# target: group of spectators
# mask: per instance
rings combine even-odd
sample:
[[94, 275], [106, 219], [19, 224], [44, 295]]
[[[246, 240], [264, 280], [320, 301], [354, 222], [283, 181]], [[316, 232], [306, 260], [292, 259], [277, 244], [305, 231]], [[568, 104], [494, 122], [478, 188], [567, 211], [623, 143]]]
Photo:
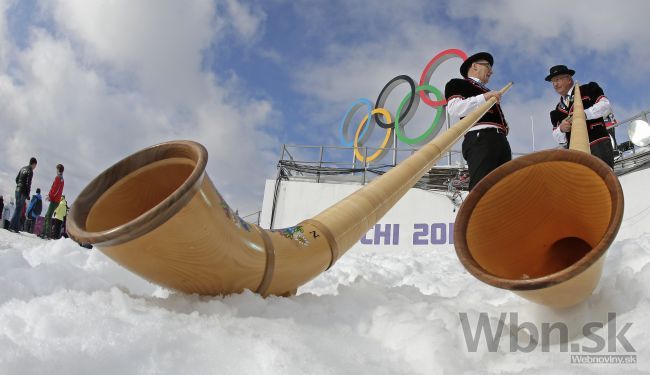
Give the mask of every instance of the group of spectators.
[[[22, 231], [34, 234], [35, 224], [42, 211], [43, 205], [43, 199], [40, 188], [36, 188], [36, 193], [30, 197], [33, 173], [37, 165], [37, 159], [32, 157], [27, 165], [21, 168], [16, 177], [15, 204], [13, 199], [5, 205], [4, 198], [0, 195], [0, 218], [4, 228], [15, 233]], [[64, 166], [59, 163], [56, 167], [56, 174], [49, 192], [45, 198], [49, 203], [45, 216], [44, 228], [38, 236], [45, 239], [58, 239], [65, 230], [65, 222], [68, 210], [68, 204], [63, 194], [64, 182], [63, 174]]]

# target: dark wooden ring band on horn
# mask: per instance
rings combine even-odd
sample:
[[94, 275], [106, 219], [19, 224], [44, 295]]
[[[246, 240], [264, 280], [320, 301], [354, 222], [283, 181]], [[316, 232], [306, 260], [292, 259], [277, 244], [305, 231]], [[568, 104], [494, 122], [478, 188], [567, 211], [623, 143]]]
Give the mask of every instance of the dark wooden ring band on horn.
[[267, 232], [256, 225], [253, 225], [253, 227], [261, 236], [264, 244], [264, 248], [266, 255], [266, 263], [262, 280], [260, 284], [255, 292], [263, 296], [266, 296], [266, 293], [272, 281], [275, 267], [275, 250], [272, 242]]
[[338, 245], [333, 234], [331, 232], [327, 227], [318, 221], [314, 219], [307, 219], [302, 223], [311, 225], [318, 229], [325, 237], [330, 247], [331, 255], [331, 261], [326, 269], [330, 269], [338, 259], [340, 255]]

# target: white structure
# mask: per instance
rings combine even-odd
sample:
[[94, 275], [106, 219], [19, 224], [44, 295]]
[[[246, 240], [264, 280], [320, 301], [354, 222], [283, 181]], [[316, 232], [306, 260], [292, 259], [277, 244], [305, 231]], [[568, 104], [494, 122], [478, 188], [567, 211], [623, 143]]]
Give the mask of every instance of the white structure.
[[[453, 224], [455, 220], [456, 208], [448, 196], [441, 192], [434, 192], [413, 188], [365, 235], [353, 249], [375, 251], [391, 251], [409, 249], [420, 251], [432, 251], [444, 248], [453, 249]], [[344, 198], [362, 186], [357, 184], [320, 183], [301, 181], [282, 181], [280, 185], [274, 220], [273, 229], [293, 226], [303, 220], [311, 217]], [[275, 180], [267, 180], [260, 223], [263, 228], [269, 228], [270, 224], [275, 184]]]

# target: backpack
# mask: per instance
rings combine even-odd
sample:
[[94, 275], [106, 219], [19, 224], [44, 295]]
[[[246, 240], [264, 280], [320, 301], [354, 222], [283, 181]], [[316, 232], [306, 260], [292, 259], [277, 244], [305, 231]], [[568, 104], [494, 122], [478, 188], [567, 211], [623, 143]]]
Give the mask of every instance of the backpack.
[[41, 214], [42, 210], [42, 200], [38, 198], [32, 209], [33, 213], [37, 216], [38, 216]]
[[42, 200], [34, 197], [33, 199], [36, 199], [33, 205], [27, 210], [26, 215], [27, 218], [30, 219], [34, 216], [39, 216], [42, 210]]

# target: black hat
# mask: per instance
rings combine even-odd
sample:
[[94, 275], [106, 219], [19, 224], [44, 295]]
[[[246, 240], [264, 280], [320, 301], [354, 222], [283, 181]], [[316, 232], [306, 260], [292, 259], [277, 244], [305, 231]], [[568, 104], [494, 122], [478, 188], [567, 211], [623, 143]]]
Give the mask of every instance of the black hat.
[[553, 77], [560, 75], [567, 74], [571, 76], [575, 75], [575, 71], [571, 69], [569, 69], [564, 65], [557, 65], [550, 68], [550, 73], [545, 79], [545, 80], [550, 82]]
[[479, 52], [469, 57], [461, 64], [460, 71], [461, 75], [465, 78], [467, 78], [468, 71], [471, 64], [477, 61], [482, 60], [487, 60], [492, 66], [494, 62], [492, 55], [487, 52]]

